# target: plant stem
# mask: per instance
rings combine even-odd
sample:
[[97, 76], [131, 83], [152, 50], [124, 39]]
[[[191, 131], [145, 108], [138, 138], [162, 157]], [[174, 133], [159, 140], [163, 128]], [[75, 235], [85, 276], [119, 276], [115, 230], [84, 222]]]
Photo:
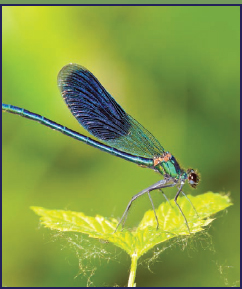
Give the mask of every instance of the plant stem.
[[128, 287], [136, 287], [136, 284], [134, 283], [136, 275], [137, 265], [138, 258], [139, 258], [137, 254], [134, 252], [131, 256], [131, 266], [129, 278], [128, 283]]

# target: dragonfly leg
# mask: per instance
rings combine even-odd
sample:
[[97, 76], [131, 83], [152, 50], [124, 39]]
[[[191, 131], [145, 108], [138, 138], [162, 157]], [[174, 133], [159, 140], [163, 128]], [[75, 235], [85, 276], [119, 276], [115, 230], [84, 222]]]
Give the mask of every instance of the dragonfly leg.
[[126, 221], [127, 215], [129, 210], [131, 206], [133, 201], [135, 200], [140, 196], [147, 192], [149, 192], [148, 189], [146, 190], [144, 190], [137, 194], [133, 196], [129, 203], [128, 204], [118, 224], [114, 232], [114, 234], [117, 230], [120, 224], [122, 223], [122, 227], [123, 227]]
[[157, 224], [157, 230], [159, 228], [159, 224], [155, 209], [152, 199], [150, 195], [150, 194], [149, 190], [147, 193], [148, 193], [149, 198], [152, 205], [153, 209]]
[[186, 218], [183, 212], [177, 202], [177, 199], [180, 193], [181, 192], [183, 192], [181, 190], [183, 185], [181, 185], [181, 186], [176, 194], [176, 195], [174, 199], [175, 202], [185, 221], [187, 228], [189, 232], [190, 235], [190, 229]]
[[173, 209], [173, 207], [170, 202], [170, 201], [165, 194], [162, 189], [159, 189], [159, 190], [163, 195], [166, 200], [170, 205], [172, 207]]
[[198, 218], [199, 216], [196, 209], [192, 203], [191, 201], [182, 190], [181, 192], [185, 198], [189, 201], [195, 212], [197, 216]]
[[154, 212], [157, 223], [157, 229], [159, 226], [158, 219], [155, 210], [154, 205], [152, 201], [149, 193], [154, 190], [163, 188], [167, 187], [171, 187], [175, 185], [175, 183], [169, 183], [172, 181], [169, 179], [164, 179], [160, 181], [142, 191], [132, 197], [132, 198], [128, 204], [117, 226], [114, 232], [114, 234], [117, 230], [120, 224], [122, 223], [122, 227], [123, 227], [126, 221], [128, 212], [131, 206], [133, 201], [135, 200], [140, 196], [146, 193], [148, 193], [150, 199]]
[[[148, 192], [148, 195], [150, 199], [153, 209], [154, 213], [157, 223], [157, 229], [159, 228], [159, 224], [155, 209], [153, 202], [150, 195], [150, 192]], [[166, 200], [170, 205], [172, 208], [173, 208], [169, 200], [164, 193], [161, 188], [154, 188], [153, 190], [157, 189], [162, 192], [162, 193]], [[174, 184], [171, 184], [167, 185], [162, 185], [162, 189], [163, 188], [174, 186]]]

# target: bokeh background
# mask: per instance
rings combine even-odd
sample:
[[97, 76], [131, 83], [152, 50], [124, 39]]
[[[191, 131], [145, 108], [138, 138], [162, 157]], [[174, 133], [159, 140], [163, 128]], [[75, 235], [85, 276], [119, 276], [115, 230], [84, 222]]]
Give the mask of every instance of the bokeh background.
[[[62, 67], [71, 62], [80, 64], [92, 71], [123, 108], [156, 136], [166, 150], [172, 152], [184, 168], [192, 167], [200, 170], [202, 182], [195, 191], [187, 185], [185, 191], [194, 195], [209, 191], [230, 193], [234, 205], [225, 212], [220, 214], [209, 230], [209, 236], [203, 235], [192, 237], [184, 251], [182, 243], [167, 249], [149, 269], [145, 261], [153, 256], [152, 251], [143, 257], [137, 273], [137, 286], [177, 286], [181, 287], [216, 286], [239, 286], [239, 235], [240, 151], [239, 40], [239, 7], [3, 7], [3, 102], [21, 107], [45, 116], [72, 129], [88, 135], [69, 112], [57, 88], [57, 74]], [[104, 244], [97, 241], [93, 243], [79, 235], [74, 237], [85, 249], [78, 251], [73, 244], [73, 237], [58, 236], [39, 225], [38, 217], [30, 210], [30, 206], [41, 206], [51, 209], [65, 209], [83, 212], [88, 215], [100, 214], [107, 217], [120, 217], [132, 196], [160, 179], [158, 174], [95, 149], [34, 122], [4, 112], [2, 116], [3, 158], [2, 166], [3, 176], [3, 285], [21, 287], [53, 286], [57, 287], [104, 286], [126, 286], [130, 263], [129, 257], [111, 244]], [[144, 196], [136, 201], [129, 215], [126, 226], [136, 226], [150, 205], [148, 197]], [[163, 200], [162, 195], [154, 191], [152, 196], [157, 207]], [[171, 189], [165, 192], [170, 198], [174, 197], [175, 190]], [[102, 257], [98, 246], [111, 254]]]

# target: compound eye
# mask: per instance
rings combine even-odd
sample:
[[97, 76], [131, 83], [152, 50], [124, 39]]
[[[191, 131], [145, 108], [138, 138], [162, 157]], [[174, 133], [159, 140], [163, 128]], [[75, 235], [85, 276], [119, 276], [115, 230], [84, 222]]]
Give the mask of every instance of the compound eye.
[[198, 184], [199, 182], [199, 177], [197, 173], [193, 170], [190, 170], [188, 177], [189, 184], [193, 187], [195, 188]]

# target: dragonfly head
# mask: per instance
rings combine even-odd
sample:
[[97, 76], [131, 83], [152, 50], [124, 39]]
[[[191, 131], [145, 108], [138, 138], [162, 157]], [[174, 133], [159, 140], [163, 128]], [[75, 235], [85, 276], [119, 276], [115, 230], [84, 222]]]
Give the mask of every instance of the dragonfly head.
[[191, 169], [188, 169], [187, 172], [187, 177], [188, 181], [191, 186], [191, 187], [196, 188], [197, 184], [198, 185], [200, 178], [198, 174], [195, 170]]

